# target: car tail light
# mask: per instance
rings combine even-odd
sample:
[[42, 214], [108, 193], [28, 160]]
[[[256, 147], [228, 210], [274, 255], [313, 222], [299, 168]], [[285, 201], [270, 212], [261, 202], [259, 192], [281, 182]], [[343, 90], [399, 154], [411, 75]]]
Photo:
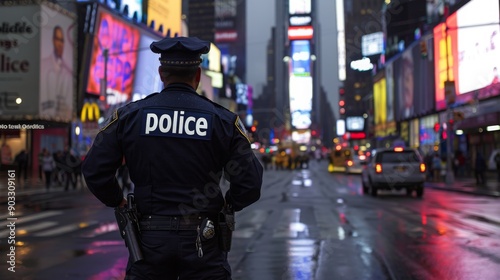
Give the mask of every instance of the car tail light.
[[378, 162], [375, 166], [375, 172], [378, 173], [382, 173], [382, 165], [379, 163]]
[[424, 163], [421, 163], [420, 166], [420, 171], [421, 173], [425, 173], [426, 169], [426, 167]]
[[352, 167], [353, 165], [353, 161], [352, 160], [348, 160], [347, 162], [347, 166]]

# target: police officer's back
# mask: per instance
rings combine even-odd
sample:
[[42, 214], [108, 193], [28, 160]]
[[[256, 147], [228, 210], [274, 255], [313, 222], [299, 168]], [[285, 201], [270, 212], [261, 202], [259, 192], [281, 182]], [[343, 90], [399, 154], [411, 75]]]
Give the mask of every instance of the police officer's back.
[[[251, 149], [243, 127], [238, 116], [194, 92], [200, 81], [200, 54], [209, 52], [210, 43], [194, 38], [179, 37], [165, 39], [151, 44], [151, 51], [160, 54], [159, 74], [166, 87], [162, 92], [153, 94], [142, 100], [128, 104], [116, 111], [96, 137], [82, 167], [82, 171], [89, 188], [98, 199], [110, 207], [124, 206], [126, 202], [115, 176], [124, 156], [135, 188], [135, 199], [140, 216], [141, 244], [145, 259], [134, 264], [129, 261], [127, 269], [128, 279], [204, 279], [231, 279], [226, 254], [218, 248], [219, 238], [201, 239], [202, 255], [195, 244], [198, 238], [197, 227], [209, 220], [217, 223], [219, 213], [224, 205], [231, 205], [236, 212], [259, 200], [262, 181], [262, 167]], [[230, 190], [225, 194], [221, 193], [219, 182], [223, 172], [226, 179], [230, 181]]]

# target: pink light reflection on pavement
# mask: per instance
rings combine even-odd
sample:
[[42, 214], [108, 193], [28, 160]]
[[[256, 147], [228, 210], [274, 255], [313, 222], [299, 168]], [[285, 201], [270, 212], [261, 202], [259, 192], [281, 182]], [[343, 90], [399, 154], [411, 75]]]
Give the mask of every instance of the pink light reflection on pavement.
[[88, 278], [88, 280], [122, 280], [125, 278], [126, 272], [126, 268], [128, 260], [128, 256], [124, 256], [126, 257], [119, 258], [112, 267]]

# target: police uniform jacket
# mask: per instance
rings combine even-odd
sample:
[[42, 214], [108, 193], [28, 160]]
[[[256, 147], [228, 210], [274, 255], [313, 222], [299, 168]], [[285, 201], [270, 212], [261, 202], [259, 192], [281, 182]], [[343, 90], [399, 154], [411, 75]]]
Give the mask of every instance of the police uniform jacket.
[[[153, 94], [142, 100], [130, 103], [116, 111], [97, 135], [91, 148], [86, 157], [82, 167], [82, 171], [89, 189], [105, 205], [112, 207], [118, 206], [124, 197], [115, 175], [124, 157], [130, 172], [130, 177], [135, 186], [134, 192], [138, 210], [141, 214], [175, 216], [195, 214], [214, 214], [221, 210], [225, 202], [230, 203], [237, 212], [260, 198], [263, 168], [251, 149], [243, 127], [237, 115], [217, 104], [199, 95], [188, 84], [177, 83], [168, 85], [161, 93]], [[221, 193], [219, 185], [223, 170], [226, 179], [230, 182], [230, 189], [225, 195]]]

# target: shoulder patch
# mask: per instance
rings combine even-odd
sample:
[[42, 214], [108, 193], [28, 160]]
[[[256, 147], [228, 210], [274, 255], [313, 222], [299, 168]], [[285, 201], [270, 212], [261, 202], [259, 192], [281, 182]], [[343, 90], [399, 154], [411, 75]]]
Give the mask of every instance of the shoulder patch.
[[235, 125], [237, 129], [248, 141], [250, 144], [250, 138], [249, 140], [248, 135], [244, 125], [238, 115], [235, 122]]
[[104, 131], [105, 130], [112, 124], [116, 121], [118, 120], [118, 112], [116, 109], [112, 114], [112, 115], [107, 118], [103, 123], [101, 127], [100, 131]]

